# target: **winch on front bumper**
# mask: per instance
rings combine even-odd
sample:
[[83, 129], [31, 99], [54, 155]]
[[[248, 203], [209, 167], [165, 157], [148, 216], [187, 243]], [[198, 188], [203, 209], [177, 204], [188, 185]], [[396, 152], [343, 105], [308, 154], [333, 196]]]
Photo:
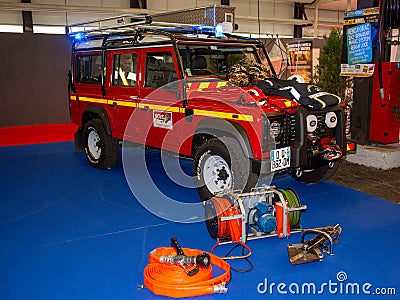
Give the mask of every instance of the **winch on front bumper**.
[[[323, 110], [310, 110], [302, 106], [298, 107], [292, 114], [286, 113], [269, 117], [264, 130], [264, 134], [269, 136], [264, 138], [263, 148], [270, 153], [270, 157], [261, 162], [261, 170], [260, 174], [268, 174], [274, 171], [273, 168], [274, 165], [272, 153], [273, 149], [283, 149], [289, 146], [290, 152], [289, 157], [290, 163], [285, 170], [312, 170], [325, 165], [331, 164], [343, 156], [346, 152], [345, 119], [343, 107], [340, 105], [335, 107]], [[271, 140], [274, 140], [275, 147], [271, 146]]]
[[346, 139], [344, 127], [345, 116], [342, 106], [338, 106], [327, 110], [317, 111], [310, 111], [303, 107], [299, 107], [296, 111], [295, 116], [295, 129], [296, 127], [295, 139], [291, 146], [291, 167], [306, 169], [313, 169], [326, 164], [331, 161], [337, 160], [345, 154], [346, 150]]

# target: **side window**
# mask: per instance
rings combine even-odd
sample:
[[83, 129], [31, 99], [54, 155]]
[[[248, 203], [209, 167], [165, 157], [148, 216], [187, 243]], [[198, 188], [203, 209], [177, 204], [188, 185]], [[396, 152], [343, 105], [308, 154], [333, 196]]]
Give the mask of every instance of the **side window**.
[[136, 86], [137, 77], [136, 68], [137, 56], [133, 52], [128, 54], [118, 54], [114, 55], [114, 68], [113, 81], [113, 85], [120, 86]]
[[77, 82], [84, 83], [91, 83], [100, 84], [101, 80], [101, 63], [102, 59], [100, 54], [97, 55], [93, 54], [88, 55], [81, 55], [77, 56], [76, 80]]
[[150, 53], [147, 53], [146, 58], [146, 80], [145, 87], [152, 87], [157, 88], [169, 83], [177, 80], [177, 77], [174, 65], [172, 54], [169, 52], [154, 52]]

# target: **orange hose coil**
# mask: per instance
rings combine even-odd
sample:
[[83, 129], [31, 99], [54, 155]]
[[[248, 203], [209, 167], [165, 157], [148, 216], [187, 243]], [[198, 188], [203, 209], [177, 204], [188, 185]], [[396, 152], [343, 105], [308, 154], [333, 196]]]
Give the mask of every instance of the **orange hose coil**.
[[221, 217], [226, 217], [235, 215], [240, 214], [240, 209], [236, 206], [232, 206], [228, 199], [222, 198], [213, 197], [212, 199], [216, 210], [216, 214], [218, 219], [218, 238], [222, 239], [229, 238], [235, 242], [239, 242], [241, 235], [242, 228], [242, 224], [241, 220], [237, 219], [224, 221], [221, 221]]
[[[212, 267], [204, 268], [200, 267], [199, 272], [193, 276], [188, 276], [180, 266], [160, 263], [160, 256], [176, 255], [176, 250], [171, 247], [161, 247], [155, 249], [149, 253], [149, 262], [144, 271], [144, 285], [155, 294], [165, 296], [176, 298], [198, 296], [208, 294], [218, 293], [219, 285], [224, 285], [230, 281], [230, 268], [229, 264], [219, 257], [209, 253], [211, 263], [226, 272], [216, 278], [212, 278]], [[183, 248], [185, 255], [192, 256], [196, 256], [205, 252], [195, 249]]]

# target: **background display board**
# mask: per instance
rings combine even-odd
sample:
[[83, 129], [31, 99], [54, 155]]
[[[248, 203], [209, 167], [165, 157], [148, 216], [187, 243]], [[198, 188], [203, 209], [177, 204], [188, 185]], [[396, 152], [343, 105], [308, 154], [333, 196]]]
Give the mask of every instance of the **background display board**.
[[289, 61], [288, 69], [290, 73], [289, 75], [299, 75], [303, 77], [306, 82], [310, 82], [312, 78], [312, 41], [299, 41], [295, 42], [291, 42], [287, 43], [287, 53]]
[[374, 48], [376, 48], [376, 41], [378, 29], [378, 22], [379, 10], [379, 7], [369, 8], [356, 10], [346, 11], [344, 16], [343, 39], [343, 49], [341, 69], [341, 76], [348, 76], [365, 77], [372, 76], [374, 72], [374, 65], [373, 61], [374, 57]]

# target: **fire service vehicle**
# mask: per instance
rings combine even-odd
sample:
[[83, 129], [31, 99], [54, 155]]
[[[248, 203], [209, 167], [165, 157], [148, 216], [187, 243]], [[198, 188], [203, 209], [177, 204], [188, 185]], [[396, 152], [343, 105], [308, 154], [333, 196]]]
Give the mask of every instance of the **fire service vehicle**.
[[[307, 183], [314, 183], [328, 179], [336, 172], [340, 158], [346, 152], [346, 139], [344, 131], [344, 113], [342, 103], [317, 108], [299, 103], [298, 99], [268, 92], [271, 82], [275, 80], [282, 84], [295, 81], [278, 80], [263, 44], [257, 40], [235, 36], [231, 33], [221, 33], [217, 29], [231, 27], [226, 23], [221, 26], [172, 26], [155, 22], [147, 15], [143, 21], [123, 22], [124, 17], [107, 18], [107, 21], [118, 20], [118, 25], [98, 28], [91, 27], [91, 23], [80, 24], [86, 30], [74, 31], [74, 25], [67, 26], [67, 32], [72, 41], [72, 57], [69, 75], [69, 95], [71, 121], [79, 127], [75, 135], [76, 152], [84, 152], [90, 165], [99, 169], [109, 169], [118, 162], [120, 146], [124, 140], [151, 148], [161, 149], [194, 159], [193, 174], [194, 182], [201, 199], [205, 200], [223, 190], [236, 190], [247, 191], [256, 186], [259, 176], [276, 172], [288, 172], [298, 180]], [[277, 91], [290, 91], [293, 95], [297, 94], [295, 87], [280, 86]]]

